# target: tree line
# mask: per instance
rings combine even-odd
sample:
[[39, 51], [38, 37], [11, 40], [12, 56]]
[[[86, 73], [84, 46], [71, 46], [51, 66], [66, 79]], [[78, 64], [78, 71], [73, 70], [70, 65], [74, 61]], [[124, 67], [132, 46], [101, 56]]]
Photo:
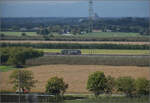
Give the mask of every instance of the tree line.
[[[139, 78], [135, 79], [129, 76], [114, 78], [110, 76], [107, 76], [103, 73], [105, 72], [98, 71], [89, 75], [87, 82], [86, 88], [96, 96], [94, 97], [98, 97], [101, 94], [106, 94], [110, 96], [114, 93], [119, 93], [117, 92], [124, 94], [128, 97], [138, 96], [148, 95], [149, 93], [150, 85], [150, 81], [145, 78]], [[10, 81], [13, 85], [13, 88], [16, 90], [21, 88], [26, 89], [30, 92], [31, 88], [37, 86], [35, 85], [38, 81], [34, 79], [33, 74], [31, 71], [25, 70], [14, 70], [10, 76]], [[47, 83], [45, 85], [45, 93], [56, 96], [56, 98], [60, 97], [64, 97], [63, 96], [69, 86], [68, 84], [64, 82], [63, 78], [60, 78], [55, 76], [48, 79]], [[21, 85], [17, 84], [20, 83]], [[17, 77], [21, 76], [20, 77], [20, 78]]]
[[137, 50], [149, 50], [149, 45], [147, 44], [140, 45], [126, 44], [86, 44], [70, 43], [35, 43], [37, 44], [33, 43], [0, 43], [0, 46], [3, 47], [29, 47], [38, 48], [57, 49], [122, 49]]
[[129, 41], [136, 42], [134, 41], [138, 42], [139, 41], [144, 42], [142, 41], [147, 42], [149, 42], [150, 37], [148, 36], [132, 37], [94, 37], [78, 36], [74, 36], [76, 35], [71, 36], [55, 35], [52, 34], [48, 35], [41, 35], [33, 36], [29, 36], [28, 33], [21, 33], [22, 36], [8, 36], [4, 33], [1, 33], [0, 36], [0, 40], [40, 40], [45, 41], [43, 40], [48, 41], [125, 41], [125, 42]]
[[25, 65], [27, 59], [35, 58], [38, 57], [43, 56], [43, 52], [42, 51], [38, 51], [34, 49], [30, 48], [20, 47], [3, 47], [5, 48], [0, 48], [0, 52], [1, 56], [0, 54], [1, 59], [1, 63], [7, 65], [12, 65], [16, 67], [19, 66]]
[[[2, 31], [32, 31], [37, 32], [40, 34], [45, 34], [53, 32], [57, 32], [59, 34], [64, 33], [71, 32], [74, 34], [79, 34], [84, 31], [85, 32], [92, 32], [88, 30], [89, 22], [88, 18], [84, 18], [80, 17], [78, 18], [2, 18]], [[142, 18], [130, 17], [127, 17], [123, 18], [99, 18], [94, 21], [93, 22], [93, 29], [96, 30], [100, 30], [104, 32], [107, 32], [107, 30], [114, 32], [133, 32], [140, 33], [143, 35], [149, 35], [148, 28], [149, 23], [148, 18]], [[42, 30], [41, 32], [39, 31]]]

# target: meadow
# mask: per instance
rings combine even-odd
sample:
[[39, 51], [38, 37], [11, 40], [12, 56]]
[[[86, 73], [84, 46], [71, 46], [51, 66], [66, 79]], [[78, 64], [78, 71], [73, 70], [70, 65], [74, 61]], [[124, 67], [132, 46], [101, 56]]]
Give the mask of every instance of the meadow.
[[[137, 55], [150, 54], [150, 51], [148, 50], [121, 50], [117, 49], [119, 50], [115, 49], [117, 50], [109, 49], [80, 49], [83, 55], [84, 54], [92, 54], [90, 53], [95, 54], [119, 54], [117, 55], [122, 54], [127, 55], [125, 54], [132, 55]], [[37, 50], [45, 52], [54, 53], [61, 53], [61, 50], [63, 49], [37, 49]]]

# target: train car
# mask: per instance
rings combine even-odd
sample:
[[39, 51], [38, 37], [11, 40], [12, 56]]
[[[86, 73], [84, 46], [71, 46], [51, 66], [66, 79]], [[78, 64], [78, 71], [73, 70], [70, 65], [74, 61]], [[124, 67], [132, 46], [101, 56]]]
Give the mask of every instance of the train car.
[[68, 49], [63, 49], [65, 50], [61, 50], [61, 54], [64, 55], [81, 55], [81, 50]]

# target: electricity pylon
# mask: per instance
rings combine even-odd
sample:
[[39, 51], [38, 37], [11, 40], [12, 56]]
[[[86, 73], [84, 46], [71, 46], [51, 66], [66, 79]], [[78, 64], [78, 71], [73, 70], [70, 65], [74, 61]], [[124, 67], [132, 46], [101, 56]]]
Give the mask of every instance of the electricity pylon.
[[93, 28], [93, 23], [94, 15], [93, 4], [93, 0], [89, 0], [89, 32], [92, 32]]

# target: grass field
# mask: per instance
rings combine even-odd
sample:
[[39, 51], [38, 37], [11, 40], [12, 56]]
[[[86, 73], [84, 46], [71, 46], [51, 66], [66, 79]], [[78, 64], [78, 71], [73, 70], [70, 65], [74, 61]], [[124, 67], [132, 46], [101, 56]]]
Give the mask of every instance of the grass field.
[[47, 65], [60, 64], [77, 65], [99, 65], [120, 66], [149, 66], [149, 64], [150, 56], [115, 56], [117, 55], [111, 56], [96, 56], [98, 55], [94, 56], [69, 56], [71, 55], [65, 56], [54, 56], [50, 55], [52, 56], [45, 56], [33, 59], [27, 60], [26, 63], [27, 66], [32, 66]]
[[[117, 32], [92, 32], [94, 33], [90, 33], [82, 35], [75, 35], [75, 37], [140, 37], [142, 36], [138, 33], [131, 33]], [[3, 33], [6, 35], [11, 36], [21, 36], [22, 32], [9, 32], [5, 31], [7, 32], [0, 32]], [[28, 35], [26, 36], [37, 36], [36, 32], [24, 32]], [[56, 34], [52, 34], [57, 37], [62, 36], [57, 34]]]
[[[82, 54], [92, 54], [90, 53], [95, 54], [124, 54], [135, 55], [150, 54], [150, 51], [148, 50], [115, 50], [101, 49], [91, 49], [93, 50], [87, 49], [81, 49]], [[61, 53], [61, 50], [63, 49], [36, 49], [38, 50], [46, 52], [54, 53], [58, 52], [56, 53]]]
[[27, 36], [37, 36], [36, 32], [0, 32], [1, 33], [2, 33], [8, 36], [22, 36], [22, 33], [26, 33]]
[[17, 69], [11, 66], [0, 66], [0, 72], [8, 72], [6, 71]]
[[[112, 66], [94, 65], [44, 65], [42, 66], [38, 66], [26, 68], [26, 70], [29, 70], [33, 72], [34, 76], [35, 79], [38, 80], [38, 83], [37, 83], [35, 88], [32, 89], [33, 92], [44, 92], [45, 90], [45, 85], [47, 81], [49, 78], [54, 76], [63, 77], [65, 82], [69, 84], [69, 89], [68, 87], [67, 93], [89, 93], [86, 89], [86, 84], [88, 77], [88, 75], [96, 71], [103, 71], [106, 75], [110, 75], [116, 78], [122, 76], [130, 76], [134, 78], [143, 77], [150, 79], [149, 72], [149, 67], [145, 67], [127, 66]], [[12, 86], [9, 82], [9, 75], [10, 75], [12, 71], [8, 71], [10, 72], [0, 72], [1, 79], [0, 80], [0, 84], [1, 82], [0, 88], [3, 88], [3, 90], [12, 90]]]
[[138, 33], [132, 33], [118, 32], [92, 32], [94, 33], [90, 33], [83, 35], [79, 35], [82, 37], [138, 37], [142, 36]]
[[132, 42], [121, 42], [117, 41], [119, 42], [115, 41], [47, 41], [33, 40], [27, 40], [23, 41], [22, 39], [22, 41], [18, 40], [1, 40], [0, 43], [36, 43], [34, 44], [39, 43], [51, 43], [49, 44], [54, 43], [68, 43], [69, 44], [70, 43], [75, 44], [73, 43], [78, 44], [124, 44], [139, 45], [145, 45], [150, 44], [149, 42], [134, 42], [136, 41]]

